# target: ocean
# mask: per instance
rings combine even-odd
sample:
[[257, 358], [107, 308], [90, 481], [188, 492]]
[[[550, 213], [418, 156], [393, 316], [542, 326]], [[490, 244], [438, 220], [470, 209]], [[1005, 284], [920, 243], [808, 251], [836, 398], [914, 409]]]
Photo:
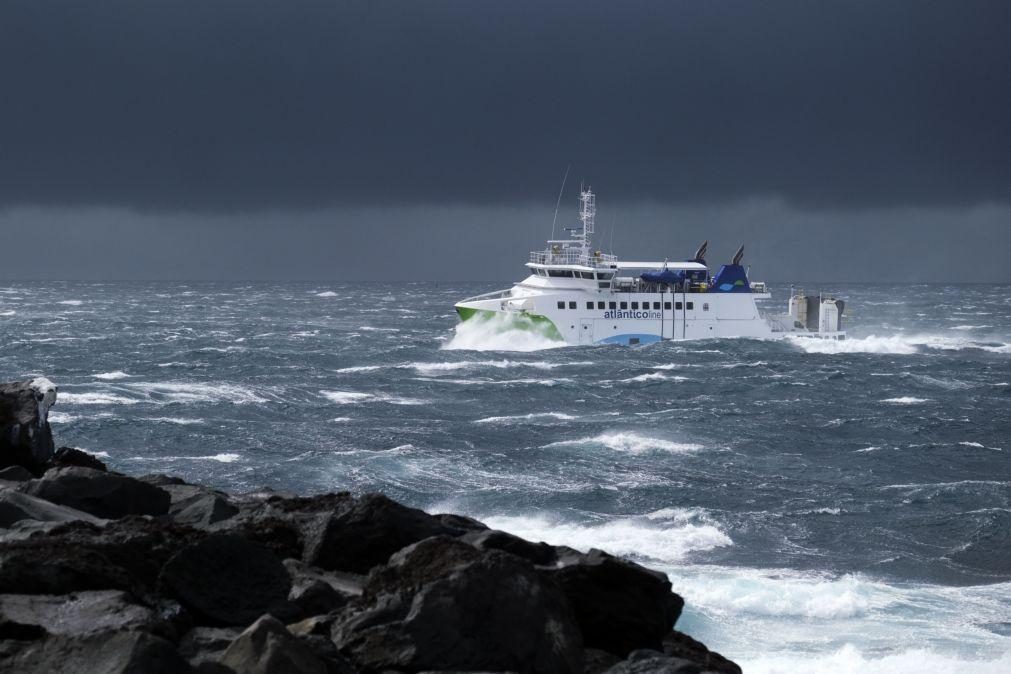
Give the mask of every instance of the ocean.
[[[561, 347], [530, 334], [459, 327], [451, 305], [466, 296], [497, 289], [484, 284], [37, 283], [0, 282], [0, 381], [45, 375], [59, 385], [59, 400], [49, 415], [57, 442], [99, 454], [112, 468], [131, 474], [164, 472], [234, 491], [267, 487], [301, 493], [335, 490], [378, 491], [428, 511], [463, 513], [528, 538], [581, 548], [598, 547], [666, 571], [688, 604], [678, 627], [743, 665], [745, 672], [1009, 672], [1011, 663], [1011, 286], [805, 284], [847, 300], [845, 342], [720, 340], [632, 347]], [[783, 312], [789, 287], [777, 286], [768, 307]]]

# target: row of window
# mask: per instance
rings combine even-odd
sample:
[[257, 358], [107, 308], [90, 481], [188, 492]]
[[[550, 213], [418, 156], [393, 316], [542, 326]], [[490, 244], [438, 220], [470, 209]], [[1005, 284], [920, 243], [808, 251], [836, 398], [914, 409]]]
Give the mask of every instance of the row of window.
[[[640, 302], [632, 301], [629, 308], [629, 302], [623, 301], [619, 302], [587, 301], [585, 306], [589, 311], [595, 308], [599, 310], [609, 309], [613, 310], [617, 309], [622, 310], [640, 310]], [[661, 302], [655, 300], [652, 304], [652, 309], [658, 311], [661, 309]], [[683, 304], [681, 301], [673, 302], [675, 310], [683, 310]], [[671, 310], [672, 303], [669, 300], [662, 303], [664, 310]], [[557, 309], [566, 309], [566, 301], [557, 301]], [[645, 301], [641, 303], [641, 310], [650, 310], [650, 303]], [[574, 301], [568, 301], [568, 309], [577, 309], [577, 302]], [[686, 310], [694, 310], [694, 302], [686, 302]], [[703, 303], [702, 311], [709, 311], [709, 303]]]
[[597, 279], [601, 281], [610, 281], [615, 274], [612, 272], [598, 272], [595, 277], [594, 272], [579, 271], [556, 269], [547, 269], [535, 268], [534, 271], [537, 275], [541, 276], [557, 278], [579, 278], [591, 280]]

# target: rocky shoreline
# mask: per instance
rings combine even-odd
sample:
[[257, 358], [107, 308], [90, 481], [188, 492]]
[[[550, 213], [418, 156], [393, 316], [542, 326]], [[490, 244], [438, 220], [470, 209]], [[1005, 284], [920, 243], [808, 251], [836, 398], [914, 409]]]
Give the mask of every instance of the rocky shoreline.
[[270, 491], [230, 494], [161, 474], [132, 477], [109, 470], [98, 458], [73, 448], [55, 449], [46, 413], [57, 397], [56, 387], [43, 379], [0, 385], [0, 670], [23, 672], [149, 672], [262, 673], [499, 672], [738, 674], [740, 667], [673, 628], [684, 605], [665, 575], [598, 550], [581, 551], [524, 540], [460, 515], [432, 515], [376, 494], [333, 493], [302, 497]]

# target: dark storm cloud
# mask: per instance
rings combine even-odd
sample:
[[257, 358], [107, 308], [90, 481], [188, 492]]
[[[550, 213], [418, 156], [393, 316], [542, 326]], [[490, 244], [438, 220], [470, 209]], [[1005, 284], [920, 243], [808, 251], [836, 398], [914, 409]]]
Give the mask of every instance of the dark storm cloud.
[[510, 200], [551, 201], [567, 163], [614, 201], [684, 203], [773, 197], [814, 208], [882, 208], [1005, 202], [1011, 197], [1011, 4], [996, 2], [402, 2], [79, 1], [5, 0], [0, 9], [0, 206], [101, 205], [155, 211], [238, 211], [426, 203], [492, 204]]

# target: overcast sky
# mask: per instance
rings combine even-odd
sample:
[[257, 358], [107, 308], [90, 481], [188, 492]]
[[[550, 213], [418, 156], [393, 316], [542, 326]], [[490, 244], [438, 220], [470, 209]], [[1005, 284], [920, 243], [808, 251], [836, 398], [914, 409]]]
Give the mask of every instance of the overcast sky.
[[373, 279], [514, 280], [528, 251], [547, 237], [563, 173], [572, 166], [559, 220], [572, 222], [581, 180], [597, 190], [602, 244], [627, 257], [685, 257], [706, 237], [716, 264], [745, 242], [747, 261], [771, 280], [1011, 280], [1011, 2], [1002, 1], [592, 2], [152, 0], [55, 1], [2, 0], [0, 8], [0, 246], [0, 278]]

